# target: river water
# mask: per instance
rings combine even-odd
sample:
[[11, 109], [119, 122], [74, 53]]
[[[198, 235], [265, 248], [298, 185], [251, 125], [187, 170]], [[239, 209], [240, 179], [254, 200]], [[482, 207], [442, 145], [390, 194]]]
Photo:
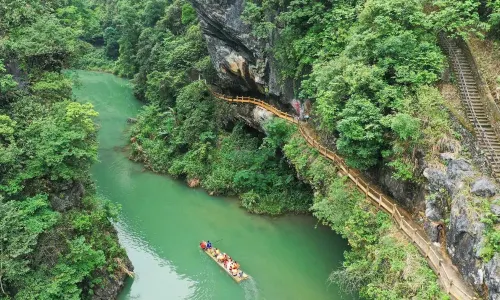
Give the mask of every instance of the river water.
[[[81, 71], [77, 71], [81, 87], [75, 88], [74, 93], [79, 99], [93, 103], [99, 114], [97, 121], [100, 126], [99, 137], [99, 162], [92, 168], [92, 175], [97, 184], [99, 193], [122, 207], [116, 226], [120, 241], [134, 265], [136, 277], [128, 281], [119, 299], [218, 299], [284, 299], [290, 300], [351, 299], [340, 292], [337, 286], [327, 281], [329, 273], [341, 265], [347, 242], [326, 227], [319, 225], [314, 218], [307, 216], [291, 216], [272, 218], [249, 214], [240, 208], [236, 200], [209, 196], [202, 190], [188, 188], [185, 184], [167, 177], [144, 171], [143, 166], [129, 161], [123, 149], [127, 142], [127, 118], [136, 116], [141, 104], [133, 97], [131, 87], [127, 81], [109, 74]], [[238, 284], [206, 255], [199, 250], [198, 243], [203, 239], [218, 241], [215, 245], [237, 260], [245, 272], [251, 275], [251, 279]]]

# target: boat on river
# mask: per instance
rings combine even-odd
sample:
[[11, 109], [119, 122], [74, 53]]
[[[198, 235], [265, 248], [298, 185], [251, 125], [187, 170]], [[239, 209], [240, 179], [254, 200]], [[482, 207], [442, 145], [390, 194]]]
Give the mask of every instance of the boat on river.
[[249, 275], [245, 273], [240, 269], [239, 270], [243, 274], [239, 275], [233, 276], [231, 272], [225, 267], [224, 268], [224, 264], [218, 261], [215, 255], [215, 251], [214, 248], [210, 248], [212, 249], [201, 250], [204, 252], [211, 258], [231, 277], [238, 283], [249, 278], [250, 277]]

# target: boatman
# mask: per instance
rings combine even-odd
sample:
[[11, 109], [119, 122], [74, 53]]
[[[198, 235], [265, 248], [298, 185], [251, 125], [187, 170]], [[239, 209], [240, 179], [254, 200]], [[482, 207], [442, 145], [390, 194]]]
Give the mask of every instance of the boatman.
[[207, 248], [207, 249], [211, 249], [212, 247], [212, 245], [210, 241], [208, 239]]

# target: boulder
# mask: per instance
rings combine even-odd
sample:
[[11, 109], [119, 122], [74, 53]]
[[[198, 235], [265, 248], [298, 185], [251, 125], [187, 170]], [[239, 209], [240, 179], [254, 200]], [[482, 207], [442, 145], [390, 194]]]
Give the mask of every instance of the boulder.
[[446, 184], [447, 178], [446, 173], [438, 169], [432, 168], [427, 168], [423, 170], [423, 175], [428, 181], [428, 189], [432, 192], [438, 191], [440, 188], [445, 186]]
[[494, 183], [490, 180], [487, 178], [483, 177], [476, 181], [471, 185], [471, 193], [472, 193], [477, 196], [486, 197], [491, 197], [495, 195], [496, 193], [496, 187]]
[[451, 160], [448, 162], [447, 171], [448, 176], [452, 179], [455, 180], [455, 179], [459, 180], [464, 178], [465, 177], [473, 176], [474, 174], [473, 169], [470, 163], [464, 159], [459, 159], [455, 160]]

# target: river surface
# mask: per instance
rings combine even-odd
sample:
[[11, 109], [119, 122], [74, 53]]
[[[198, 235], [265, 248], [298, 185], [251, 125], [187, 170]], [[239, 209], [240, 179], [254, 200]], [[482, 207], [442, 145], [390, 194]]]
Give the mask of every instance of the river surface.
[[[190, 189], [183, 183], [164, 176], [145, 171], [142, 165], [129, 161], [123, 149], [127, 142], [127, 118], [136, 116], [141, 104], [133, 97], [131, 87], [127, 81], [109, 74], [77, 71], [81, 85], [73, 91], [79, 99], [93, 103], [99, 114], [97, 121], [100, 126], [99, 137], [99, 162], [93, 166], [92, 173], [100, 194], [122, 207], [116, 226], [120, 242], [126, 250], [135, 268], [136, 279], [129, 279], [119, 299], [218, 299], [318, 300], [325, 299], [350, 299], [350, 296], [342, 294], [337, 286], [327, 281], [329, 273], [341, 265], [347, 242], [327, 227], [319, 225], [314, 218], [307, 216], [291, 216], [272, 218], [249, 214], [239, 207], [238, 201], [221, 197], [213, 197], [198, 189]], [[245, 272], [251, 275], [251, 279], [238, 284], [198, 248], [198, 242], [203, 239], [218, 241], [215, 245], [237, 260]]]

